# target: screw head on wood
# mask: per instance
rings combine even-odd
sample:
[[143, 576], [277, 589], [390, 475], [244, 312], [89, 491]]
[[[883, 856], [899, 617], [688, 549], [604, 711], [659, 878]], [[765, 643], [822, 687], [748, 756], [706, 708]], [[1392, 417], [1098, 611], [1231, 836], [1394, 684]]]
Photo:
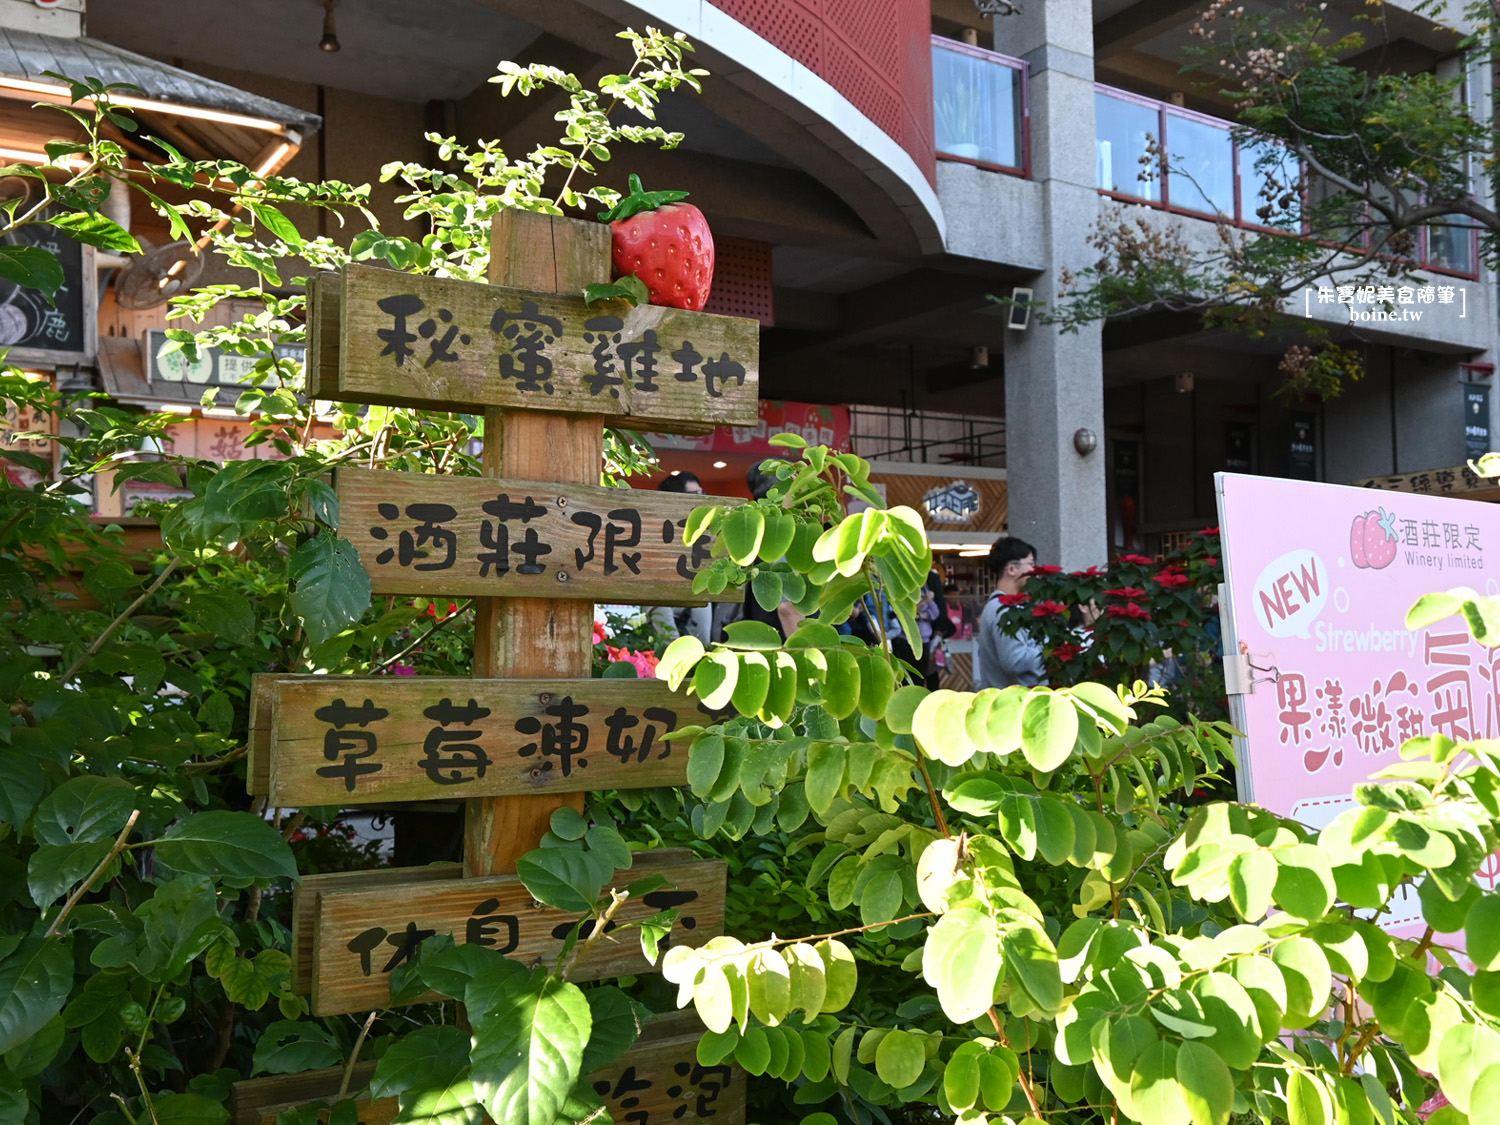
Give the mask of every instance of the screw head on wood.
[[567, 583], [570, 579], [569, 574], [563, 571], [559, 571], [557, 574], [557, 581]]
[[543, 693], [538, 696], [539, 703], [545, 705], [550, 703], [552, 698], [551, 693]]
[[556, 497], [556, 505], [559, 507], [566, 507], [568, 503], [568, 499], [564, 496]]

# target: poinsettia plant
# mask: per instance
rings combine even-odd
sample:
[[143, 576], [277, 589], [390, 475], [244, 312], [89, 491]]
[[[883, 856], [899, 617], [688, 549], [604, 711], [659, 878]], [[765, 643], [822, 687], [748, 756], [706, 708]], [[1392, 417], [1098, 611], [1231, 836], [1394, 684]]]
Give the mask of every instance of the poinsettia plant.
[[1223, 579], [1218, 528], [1205, 528], [1184, 545], [1157, 558], [1131, 553], [1118, 554], [1108, 565], [1070, 573], [1057, 566], [1037, 566], [1021, 595], [1001, 595], [1000, 628], [1009, 634], [1030, 636], [1040, 641], [1051, 684], [1157, 682], [1172, 689], [1174, 713], [1220, 718], [1226, 714], [1216, 590]]

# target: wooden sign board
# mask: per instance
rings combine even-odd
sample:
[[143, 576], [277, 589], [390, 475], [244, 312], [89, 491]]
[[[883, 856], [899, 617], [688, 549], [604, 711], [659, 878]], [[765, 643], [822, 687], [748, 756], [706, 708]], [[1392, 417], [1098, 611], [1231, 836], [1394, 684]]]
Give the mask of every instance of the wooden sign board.
[[[343, 468], [336, 473], [341, 536], [354, 544], [376, 594], [429, 594], [576, 599], [635, 604], [702, 604], [708, 596], [693, 596], [690, 581], [710, 558], [712, 538], [702, 536], [690, 547], [683, 542], [684, 525], [694, 507], [733, 500], [644, 490]], [[729, 589], [715, 600], [740, 600], [742, 593]]]
[[[302, 911], [293, 921], [298, 946], [311, 930], [310, 1004], [314, 1015], [329, 1016], [377, 1009], [390, 1005], [389, 973], [415, 955], [419, 942], [435, 934], [450, 934], [458, 944], [478, 943], [532, 966], [555, 962], [572, 927], [584, 916], [537, 905], [518, 876], [502, 875], [466, 879], [440, 878], [401, 883], [386, 881], [300, 891], [296, 904]], [[648, 851], [630, 871], [618, 872], [612, 885], [620, 889], [646, 876], [661, 875], [667, 885], [621, 905], [602, 937], [579, 960], [571, 976], [580, 981], [655, 971], [641, 953], [637, 929], [626, 929], [618, 939], [609, 935], [617, 924], [635, 921], [671, 908], [679, 911], [670, 941], [698, 947], [723, 931], [726, 872], [724, 862], [655, 858]], [[427, 994], [411, 1002], [430, 1002], [436, 995]], [[299, 949], [297, 976], [305, 962]]]
[[248, 774], [254, 793], [260, 757], [266, 760], [264, 793], [275, 807], [345, 805], [682, 785], [685, 781], [688, 748], [662, 739], [674, 729], [711, 718], [694, 699], [671, 691], [664, 681], [603, 678], [572, 680], [492, 680], [438, 677], [318, 677], [269, 679], [268, 735]]
[[[647, 1025], [636, 1045], [619, 1060], [587, 1076], [618, 1125], [688, 1125], [693, 1122], [711, 1122], [715, 1125], [745, 1125], [745, 1072], [733, 1064], [709, 1067], [698, 1064], [696, 1051], [703, 1029], [692, 1012], [679, 1012], [660, 1016]], [[341, 1066], [298, 1074], [273, 1076], [234, 1084], [234, 1125], [276, 1125], [276, 1113], [322, 1100], [335, 1102], [345, 1073]], [[372, 1100], [366, 1095], [356, 1099], [359, 1125], [394, 1125], [399, 1106], [395, 1098]], [[351, 1076], [350, 1091], [366, 1091], [375, 1069], [375, 1063], [358, 1063]], [[493, 1125], [487, 1114], [480, 1120]]]
[[312, 299], [308, 394], [325, 400], [473, 412], [485, 406], [603, 416], [617, 425], [650, 430], [755, 424], [758, 420], [758, 320], [653, 306], [630, 307], [623, 299], [586, 305], [581, 293], [555, 294], [351, 265], [341, 273], [318, 276]]

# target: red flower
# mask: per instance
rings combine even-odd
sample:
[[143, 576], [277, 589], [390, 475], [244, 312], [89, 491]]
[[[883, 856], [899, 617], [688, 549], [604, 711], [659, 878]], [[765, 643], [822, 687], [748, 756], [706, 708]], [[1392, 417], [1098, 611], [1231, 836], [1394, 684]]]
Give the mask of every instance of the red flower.
[[1154, 576], [1154, 580], [1165, 588], [1173, 589], [1191, 585], [1193, 580], [1185, 575], [1164, 571]]
[[1110, 589], [1106, 589], [1103, 593], [1108, 596], [1114, 596], [1126, 599], [1140, 599], [1148, 596], [1148, 591], [1140, 588], [1127, 586], [1125, 587]]
[[593, 624], [593, 644], [603, 643], [608, 639], [608, 635], [603, 624], [596, 620]]
[[1069, 662], [1077, 656], [1083, 651], [1081, 647], [1065, 643], [1059, 645], [1054, 648], [1052, 654], [1054, 658], [1061, 662]]
[[1203, 536], [1217, 536], [1221, 533], [1218, 526], [1202, 529], [1196, 534]]
[[1108, 606], [1105, 612], [1108, 617], [1125, 617], [1144, 620], [1150, 620], [1151, 614], [1147, 609], [1136, 603], [1132, 602], [1122, 606]]
[[1149, 566], [1155, 565], [1155, 560], [1147, 557], [1136, 554], [1121, 554], [1117, 560], [1118, 562]]
[[1034, 565], [1030, 573], [1046, 575], [1062, 573], [1063, 569], [1061, 566], [1051, 565]]
[[1033, 610], [1033, 616], [1041, 617], [1064, 614], [1067, 612], [1067, 605], [1058, 602], [1043, 600]]
[[1189, 626], [1189, 622], [1185, 620], [1181, 620], [1175, 623], [1177, 627], [1186, 628]]
[[1030, 600], [1030, 596], [1023, 593], [1007, 594], [997, 596], [998, 600], [1002, 605], [1009, 606], [1015, 606], [1024, 604]]
[[1097, 566], [1092, 566], [1081, 573], [1087, 577], [1099, 577], [1106, 573], [1104, 568]]
[[1219, 565], [1219, 559], [1215, 557], [1205, 557], [1202, 561], [1209, 566], [1216, 567]]

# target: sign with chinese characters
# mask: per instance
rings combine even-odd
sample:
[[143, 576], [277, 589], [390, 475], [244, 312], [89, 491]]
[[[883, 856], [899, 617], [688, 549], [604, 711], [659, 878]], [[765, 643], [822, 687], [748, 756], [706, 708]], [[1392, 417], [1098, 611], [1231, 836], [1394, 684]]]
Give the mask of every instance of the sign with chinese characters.
[[1500, 494], [1500, 481], [1480, 477], [1466, 465], [1453, 467], [1362, 479], [1350, 482], [1355, 487], [1412, 493], [1424, 495], [1471, 497], [1483, 499], [1493, 499]]
[[[310, 997], [313, 1014], [326, 1016], [365, 1011], [390, 1005], [389, 974], [415, 956], [420, 942], [433, 935], [451, 935], [458, 944], [478, 944], [530, 965], [555, 962], [574, 926], [584, 916], [539, 906], [516, 875], [498, 875], [479, 878], [424, 879], [406, 883], [319, 885], [324, 876], [304, 877], [296, 899], [293, 934], [311, 933]], [[581, 981], [654, 971], [642, 953], [634, 927], [617, 940], [608, 937], [610, 930], [670, 909], [679, 912], [667, 943], [700, 945], [722, 932], [726, 875], [724, 862], [685, 859], [678, 850], [664, 862], [642, 852], [630, 870], [617, 872], [611, 885], [622, 888], [646, 876], [662, 876], [666, 885], [625, 902], [606, 926], [605, 935], [581, 957], [570, 978]], [[423, 1002], [436, 998], [428, 994], [411, 1002]]]
[[[712, 538], [702, 537], [690, 547], [682, 541], [685, 522], [693, 509], [705, 503], [733, 502], [712, 497], [585, 485], [511, 481], [376, 470], [340, 469], [336, 481], [340, 510], [340, 535], [355, 546], [376, 594], [429, 594], [586, 599], [614, 603], [667, 604], [704, 601], [691, 593], [691, 580], [710, 557]], [[718, 600], [739, 600], [742, 594], [731, 590]]]
[[1288, 446], [1288, 474], [1291, 478], [1301, 480], [1315, 480], [1317, 475], [1316, 414], [1298, 413], [1290, 417], [1290, 438]]
[[606, 416], [621, 424], [644, 429], [756, 424], [758, 416], [758, 321], [655, 306], [632, 307], [620, 300], [586, 305], [581, 295], [557, 295], [352, 265], [340, 274], [319, 276], [313, 301], [308, 393], [314, 398], [439, 410], [473, 410], [486, 406]]
[[[226, 351], [218, 346], [200, 347], [194, 356], [177, 347], [167, 348], [170, 342], [164, 331], [152, 330], [147, 333], [145, 354], [149, 365], [148, 379], [153, 382], [171, 382], [207, 385], [240, 385], [249, 383], [260, 356], [247, 357]], [[289, 372], [302, 373], [305, 346], [301, 344], [283, 344], [273, 348], [276, 359], [288, 361], [284, 365]]]
[[1490, 389], [1488, 385], [1480, 383], [1463, 384], [1465, 458], [1477, 461], [1492, 449], [1489, 424], [1490, 412]]
[[664, 681], [616, 679], [547, 680], [495, 680], [434, 677], [321, 677], [270, 680], [268, 727], [263, 743], [252, 735], [248, 779], [254, 791], [263, 776], [265, 794], [275, 806], [355, 805], [384, 802], [682, 785], [685, 780], [686, 748], [663, 740], [671, 730], [709, 718], [692, 699], [672, 692]]
[[[1406, 611], [1425, 593], [1464, 585], [1489, 594], [1500, 592], [1500, 509], [1431, 496], [1382, 494], [1341, 486], [1219, 473], [1216, 480], [1226, 576], [1226, 651], [1248, 654], [1255, 689], [1233, 697], [1235, 723], [1247, 736], [1239, 772], [1242, 798], [1319, 828], [1350, 805], [1353, 787], [1399, 759], [1399, 746], [1410, 737], [1441, 732], [1459, 740], [1500, 737], [1500, 650], [1477, 645], [1457, 617], [1411, 632], [1404, 624]], [[1397, 927], [1421, 919], [1415, 894], [1395, 905]], [[1493, 861], [1485, 877], [1493, 886], [1497, 874]]]
[[[744, 1070], [731, 1063], [709, 1066], [698, 1063], [696, 1051], [703, 1030], [693, 1013], [671, 1013], [657, 1017], [646, 1026], [636, 1044], [618, 1060], [591, 1073], [586, 1079], [619, 1125], [689, 1125], [694, 1122], [711, 1122], [715, 1125], [744, 1125], [746, 1118]], [[346, 1077], [343, 1066], [255, 1079], [234, 1084], [235, 1125], [276, 1125], [279, 1112], [321, 1101], [333, 1104]], [[399, 1109], [396, 1097], [372, 1100], [365, 1093], [356, 1099], [358, 1125], [394, 1125]], [[357, 1064], [349, 1078], [351, 1091], [367, 1090], [376, 1065], [372, 1062]], [[488, 1125], [492, 1120], [482, 1113], [478, 1120]]]

